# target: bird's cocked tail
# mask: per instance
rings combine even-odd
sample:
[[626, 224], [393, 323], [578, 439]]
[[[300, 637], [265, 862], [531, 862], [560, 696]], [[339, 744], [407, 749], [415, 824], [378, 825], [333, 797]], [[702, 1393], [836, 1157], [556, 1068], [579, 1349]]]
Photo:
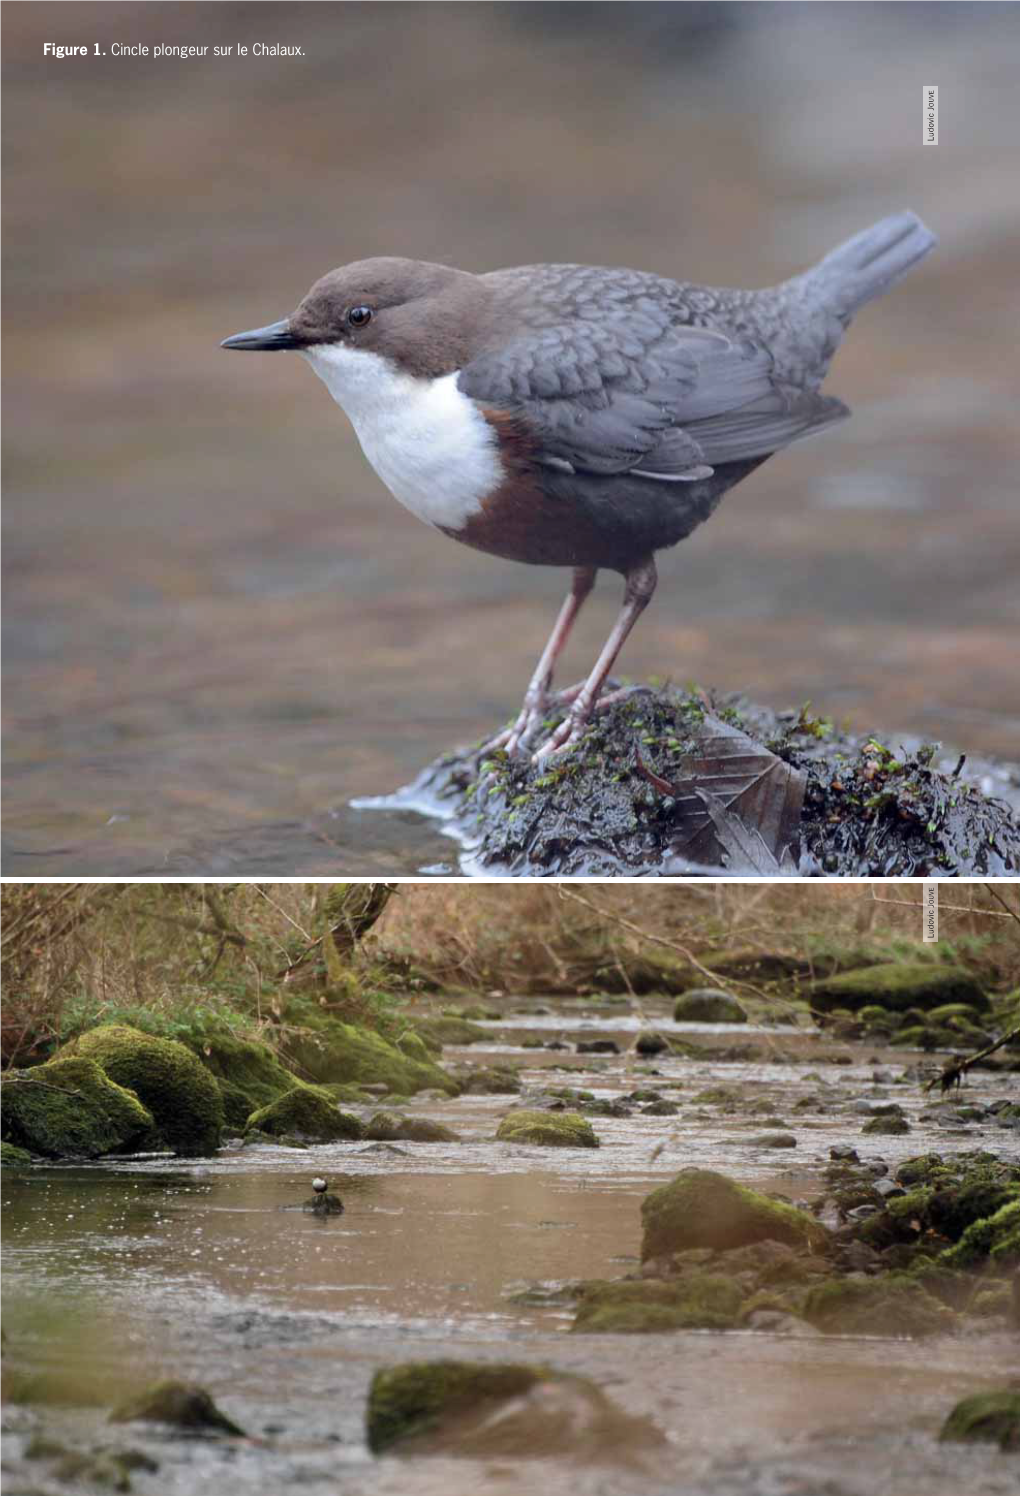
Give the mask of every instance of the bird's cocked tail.
[[939, 241], [914, 212], [905, 211], [883, 219], [840, 245], [799, 278], [817, 299], [830, 305], [845, 321], [870, 300], [883, 294], [913, 268]]

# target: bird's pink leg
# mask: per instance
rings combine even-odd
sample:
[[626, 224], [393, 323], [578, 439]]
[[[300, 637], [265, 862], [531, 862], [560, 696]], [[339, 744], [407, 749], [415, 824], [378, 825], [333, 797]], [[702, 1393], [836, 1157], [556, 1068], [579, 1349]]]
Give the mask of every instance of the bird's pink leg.
[[563, 722], [533, 756], [533, 762], [537, 763], [575, 743], [581, 736], [594, 708], [595, 703], [623, 645], [637, 620], [653, 596], [657, 581], [657, 575], [653, 556], [627, 570], [623, 607], [591, 674], [575, 697]]
[[597, 573], [595, 568], [574, 568], [570, 592], [564, 603], [527, 689], [521, 711], [513, 727], [488, 742], [484, 751], [503, 747], [511, 757], [522, 750], [541, 725], [550, 704], [549, 690], [558, 658], [566, 643], [577, 616], [593, 587]]

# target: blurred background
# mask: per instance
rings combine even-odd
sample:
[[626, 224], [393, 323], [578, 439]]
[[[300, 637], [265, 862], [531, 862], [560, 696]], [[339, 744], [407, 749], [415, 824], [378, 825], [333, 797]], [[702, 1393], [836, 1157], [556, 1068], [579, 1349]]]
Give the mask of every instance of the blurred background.
[[[1020, 204], [1016, 175], [1015, 80], [1020, 8], [993, 4], [21, 4], [4, 9], [6, 875], [409, 873], [450, 858], [450, 847], [418, 820], [350, 811], [348, 798], [395, 789], [441, 750], [484, 734], [514, 712], [567, 584], [565, 573], [502, 562], [448, 542], [401, 510], [369, 468], [344, 417], [299, 359], [227, 357], [221, 337], [284, 316], [327, 268], [378, 253], [446, 261], [477, 271], [541, 259], [625, 264], [699, 282], [755, 286], [784, 278], [883, 214], [911, 206], [941, 235], [940, 249], [893, 294], [862, 312], [826, 385], [855, 410], [851, 423], [774, 459], [728, 496], [710, 523], [660, 561], [661, 588], [621, 661], [624, 671], [739, 691], [777, 709], [805, 702], [862, 730], [919, 734], [968, 753], [1020, 757], [1016, 670], [1020, 561], [1015, 355]], [[301, 46], [302, 58], [43, 58], [43, 42]], [[588, 669], [619, 606], [619, 579], [605, 573], [564, 660], [564, 681]], [[921, 84], [940, 85], [940, 145], [921, 145]]]

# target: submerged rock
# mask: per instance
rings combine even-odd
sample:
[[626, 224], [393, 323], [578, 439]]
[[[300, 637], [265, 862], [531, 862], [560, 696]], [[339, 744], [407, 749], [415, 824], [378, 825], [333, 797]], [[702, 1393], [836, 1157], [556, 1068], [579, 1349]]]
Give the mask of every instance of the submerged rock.
[[922, 1284], [898, 1273], [876, 1277], [846, 1277], [822, 1283], [809, 1290], [803, 1305], [804, 1318], [826, 1334], [923, 1336], [949, 1331], [957, 1322], [956, 1313], [926, 1290]]
[[153, 1115], [132, 1090], [118, 1084], [92, 1059], [71, 1056], [8, 1075], [3, 1084], [3, 1137], [14, 1145], [9, 1158], [5, 1141], [4, 1165], [10, 1166], [20, 1153], [26, 1163], [31, 1161], [25, 1149], [48, 1158], [96, 1158], [115, 1153], [135, 1151], [158, 1142]]
[[1020, 1451], [1020, 1390], [1013, 1388], [1000, 1391], [981, 1393], [964, 1399], [956, 1405], [945, 1421], [939, 1436], [941, 1441], [981, 1442], [996, 1442], [1003, 1451]]
[[674, 1009], [674, 1021], [679, 1022], [696, 1022], [741, 1024], [747, 1022], [747, 1013], [737, 998], [722, 990], [710, 988], [694, 988], [678, 997]]
[[394, 1112], [381, 1111], [374, 1114], [365, 1128], [364, 1137], [369, 1140], [378, 1142], [409, 1141], [427, 1143], [460, 1142], [458, 1134], [444, 1125], [429, 1119], [410, 1117]]
[[671, 1046], [668, 1040], [656, 1031], [646, 1030], [638, 1034], [635, 1043], [635, 1052], [644, 1056], [654, 1056], [668, 1052]]
[[986, 797], [969, 775], [936, 765], [936, 748], [928, 744], [895, 751], [870, 737], [848, 735], [803, 712], [778, 715], [740, 700], [707, 705], [701, 694], [639, 688], [596, 715], [574, 749], [537, 765], [475, 748], [444, 755], [389, 803], [442, 817], [462, 842], [468, 869], [531, 877], [669, 875], [720, 872], [763, 875], [918, 876], [926, 873], [1003, 876], [1020, 871], [1020, 823], [1006, 802]]
[[828, 1242], [828, 1232], [805, 1213], [738, 1184], [717, 1172], [693, 1168], [682, 1171], [674, 1180], [650, 1193], [641, 1205], [644, 1230], [641, 1253], [642, 1262], [691, 1248], [727, 1249], [767, 1239], [823, 1250]]
[[366, 1419], [368, 1444], [373, 1453], [437, 1454], [475, 1459], [563, 1458], [594, 1463], [631, 1463], [642, 1460], [646, 1451], [663, 1445], [664, 1435], [649, 1421], [622, 1413], [589, 1379], [540, 1366], [446, 1360], [403, 1364], [376, 1372], [370, 1388]]
[[204, 1156], [216, 1151], [220, 1141], [225, 1118], [223, 1098], [216, 1080], [189, 1048], [176, 1041], [154, 1037], [125, 1024], [103, 1024], [82, 1034], [63, 1049], [62, 1055], [77, 1054], [98, 1064], [111, 1080], [135, 1093], [139, 1101], [152, 1113], [157, 1129], [168, 1146], [179, 1156]]
[[554, 1112], [521, 1110], [507, 1114], [500, 1123], [496, 1134], [497, 1140], [542, 1146], [595, 1148], [599, 1146], [599, 1140], [587, 1119], [576, 1112]]
[[691, 1274], [675, 1280], [661, 1281], [651, 1280], [589, 1283], [584, 1286], [572, 1329], [579, 1333], [649, 1333], [687, 1329], [728, 1329], [738, 1325], [743, 1295], [738, 1284], [725, 1275], [705, 1272]]
[[139, 1394], [118, 1405], [108, 1417], [111, 1422], [156, 1421], [174, 1425], [187, 1432], [220, 1433], [245, 1437], [245, 1432], [219, 1409], [208, 1392], [199, 1385], [177, 1381], [164, 1381], [147, 1388]]
[[334, 1194], [327, 1192], [322, 1192], [315, 1194], [303, 1203], [302, 1209], [318, 1216], [327, 1216], [344, 1214], [344, 1207], [340, 1198]]

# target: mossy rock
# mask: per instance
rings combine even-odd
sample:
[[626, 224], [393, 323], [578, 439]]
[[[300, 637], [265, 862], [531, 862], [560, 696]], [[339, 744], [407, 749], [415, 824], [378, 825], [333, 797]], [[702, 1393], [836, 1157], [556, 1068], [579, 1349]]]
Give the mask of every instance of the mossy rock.
[[33, 1162], [32, 1155], [24, 1149], [3, 1141], [0, 1145], [0, 1166], [6, 1169], [15, 1170], [22, 1170], [31, 1166]]
[[911, 1129], [907, 1119], [899, 1113], [888, 1113], [875, 1116], [865, 1123], [861, 1130], [863, 1134], [871, 1134], [897, 1136], [909, 1134]]
[[364, 1132], [363, 1124], [353, 1115], [341, 1111], [330, 1094], [320, 1088], [299, 1084], [267, 1106], [252, 1112], [246, 1123], [246, 1132], [259, 1132], [273, 1136], [291, 1135], [303, 1141], [326, 1142], [362, 1139]]
[[303, 1032], [287, 1034], [284, 1053], [302, 1073], [318, 1083], [385, 1084], [390, 1093], [412, 1095], [421, 1090], [435, 1088], [452, 1095], [459, 1093], [457, 1083], [434, 1062], [423, 1045], [421, 1052], [414, 1055], [406, 1053], [373, 1030], [341, 1022], [310, 1007], [296, 1015]]
[[442, 1421], [480, 1404], [492, 1406], [527, 1393], [536, 1385], [549, 1379], [550, 1374], [545, 1368], [527, 1365], [449, 1361], [407, 1363], [377, 1371], [370, 1387], [366, 1422], [367, 1442], [373, 1453], [381, 1453], [395, 1444], [436, 1430]]
[[957, 1316], [917, 1282], [903, 1275], [884, 1275], [874, 1278], [846, 1278], [829, 1280], [810, 1289], [805, 1297], [802, 1310], [805, 1319], [825, 1334], [924, 1336], [948, 1331], [956, 1324]]
[[520, 1110], [509, 1114], [501, 1121], [496, 1134], [497, 1140], [539, 1146], [596, 1148], [600, 1145], [597, 1136], [586, 1118], [575, 1112], [551, 1112]]
[[410, 1020], [426, 1044], [440, 1051], [444, 1045], [463, 1046], [470, 1045], [490, 1037], [487, 1031], [466, 1018], [446, 1015], [431, 1017], [417, 1017]]
[[926, 1183], [932, 1183], [940, 1178], [953, 1177], [951, 1172], [947, 1169], [942, 1155], [937, 1153], [927, 1153], [904, 1161], [896, 1170], [895, 1177], [900, 1184], [906, 1187]]
[[109, 1416], [110, 1422], [153, 1421], [167, 1423], [191, 1432], [209, 1434], [224, 1434], [245, 1437], [244, 1431], [218, 1408], [208, 1392], [196, 1384], [168, 1380], [149, 1387], [115, 1407]]
[[176, 1041], [153, 1037], [127, 1025], [105, 1024], [81, 1034], [67, 1049], [98, 1063], [112, 1081], [132, 1091], [151, 1112], [160, 1135], [171, 1150], [179, 1156], [203, 1156], [217, 1151], [224, 1122], [224, 1104], [217, 1081], [190, 1049]]
[[114, 1081], [94, 1060], [69, 1055], [46, 1063], [5, 1081], [3, 1088], [3, 1132], [6, 1140], [42, 1156], [98, 1158], [109, 1154], [136, 1151], [155, 1145], [156, 1132], [153, 1115], [133, 1091]]
[[998, 1443], [1003, 1452], [1020, 1450], [1020, 1391], [1014, 1388], [974, 1395], [964, 1399], [955, 1406], [947, 1418], [940, 1433], [940, 1441]]
[[878, 1005], [889, 1011], [904, 1011], [914, 1007], [927, 1013], [949, 1004], [963, 1004], [986, 1011], [988, 1001], [979, 983], [966, 968], [915, 962], [888, 962], [846, 972], [813, 984], [810, 993], [811, 1008], [818, 1013], [825, 1014], [841, 1009], [857, 1012], [864, 1007]]
[[692, 1168], [683, 1170], [674, 1180], [647, 1195], [641, 1207], [644, 1227], [641, 1255], [643, 1261], [691, 1248], [725, 1250], [762, 1240], [773, 1240], [823, 1251], [828, 1241], [827, 1230], [805, 1213], [747, 1188], [714, 1171]]
[[747, 1022], [747, 1012], [737, 998], [722, 990], [710, 988], [692, 988], [677, 998], [674, 1008], [674, 1022], [685, 1022], [742, 1024]]
[[929, 1022], [936, 1025], [948, 1023], [954, 1020], [961, 1020], [965, 1023], [977, 1027], [981, 1020], [981, 1016], [975, 1007], [969, 1004], [959, 1003], [948, 1003], [928, 1012], [926, 1016]]
[[297, 1079], [281, 1062], [277, 1053], [271, 1046], [258, 1041], [240, 1039], [232, 1035], [218, 1034], [212, 1037], [185, 1041], [202, 1063], [215, 1076], [223, 1098], [226, 1127], [241, 1131], [252, 1111], [270, 1104], [295, 1086]]
[[380, 1111], [373, 1116], [365, 1127], [364, 1138], [369, 1141], [409, 1141], [425, 1143], [459, 1142], [459, 1135], [443, 1124], [424, 1118], [408, 1117], [394, 1112]]
[[737, 1283], [725, 1275], [709, 1273], [692, 1273], [674, 1281], [600, 1282], [585, 1285], [572, 1328], [576, 1333], [652, 1333], [685, 1329], [727, 1329], [735, 1327], [740, 1320], [743, 1294]]
[[518, 1071], [509, 1067], [494, 1066], [475, 1069], [462, 1075], [461, 1081], [464, 1094], [519, 1094], [521, 1087]]
[[897, 1026], [899, 1020], [897, 1015], [891, 1014], [884, 1006], [870, 1004], [861, 1008], [858, 1013], [858, 1019], [863, 1025], [867, 1033], [887, 1034], [892, 1033]]
[[976, 1269], [989, 1264], [996, 1267], [1009, 1268], [1020, 1265], [1020, 1200], [1012, 1200], [990, 1216], [976, 1221], [967, 1228], [954, 1246], [943, 1251], [939, 1258], [939, 1263], [949, 1268]]

